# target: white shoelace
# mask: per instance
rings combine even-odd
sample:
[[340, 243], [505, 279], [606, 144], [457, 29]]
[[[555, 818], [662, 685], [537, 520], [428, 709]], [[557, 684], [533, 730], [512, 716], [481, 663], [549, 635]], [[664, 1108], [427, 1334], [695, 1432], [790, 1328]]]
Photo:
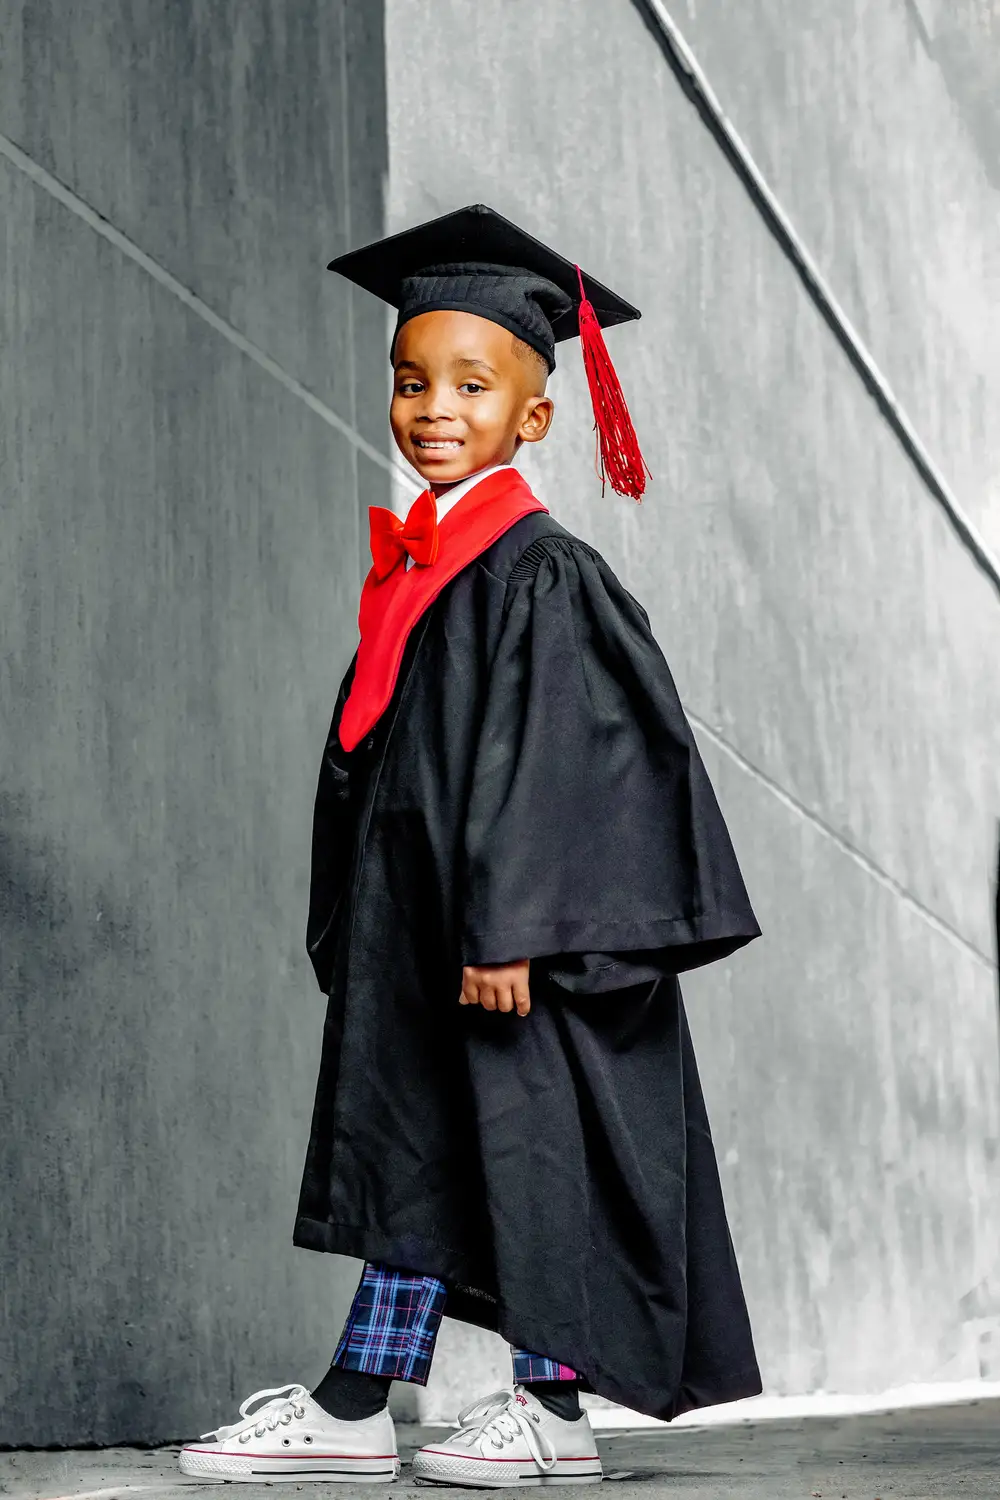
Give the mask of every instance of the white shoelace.
[[555, 1448], [537, 1425], [538, 1419], [520, 1404], [516, 1394], [502, 1389], [464, 1408], [459, 1414], [460, 1440], [470, 1446], [481, 1438], [487, 1438], [493, 1447], [499, 1449], [522, 1436], [533, 1459], [545, 1473], [554, 1468], [556, 1461]]
[[[202, 1440], [209, 1439], [224, 1441], [239, 1433], [241, 1442], [249, 1441], [251, 1434], [261, 1438], [267, 1430], [273, 1431], [280, 1425], [287, 1425], [295, 1418], [301, 1418], [305, 1413], [300, 1400], [310, 1394], [299, 1383], [278, 1388], [261, 1390], [247, 1398], [240, 1406], [240, 1420], [228, 1426], [223, 1426], [202, 1435]], [[250, 1408], [264, 1398], [271, 1398], [257, 1411], [251, 1415]]]

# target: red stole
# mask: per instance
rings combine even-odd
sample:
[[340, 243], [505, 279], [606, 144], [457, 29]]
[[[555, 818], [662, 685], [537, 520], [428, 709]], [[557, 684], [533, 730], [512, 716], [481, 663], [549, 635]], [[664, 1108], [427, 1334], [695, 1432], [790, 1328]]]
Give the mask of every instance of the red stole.
[[439, 547], [436, 561], [426, 566], [416, 564], [407, 571], [403, 557], [395, 569], [380, 581], [372, 567], [363, 585], [359, 615], [360, 643], [352, 686], [341, 717], [338, 736], [345, 751], [352, 751], [378, 720], [392, 697], [409, 633], [447, 584], [523, 516], [548, 509], [533, 495], [525, 479], [511, 466], [482, 480], [458, 500], [439, 523]]

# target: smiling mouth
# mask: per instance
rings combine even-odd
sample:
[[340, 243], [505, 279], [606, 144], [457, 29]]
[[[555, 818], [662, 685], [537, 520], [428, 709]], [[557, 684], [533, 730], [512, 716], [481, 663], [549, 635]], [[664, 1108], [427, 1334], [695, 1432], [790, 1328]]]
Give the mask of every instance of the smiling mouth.
[[413, 441], [415, 447], [427, 451], [456, 451], [463, 445], [461, 440], [435, 440], [416, 438]]

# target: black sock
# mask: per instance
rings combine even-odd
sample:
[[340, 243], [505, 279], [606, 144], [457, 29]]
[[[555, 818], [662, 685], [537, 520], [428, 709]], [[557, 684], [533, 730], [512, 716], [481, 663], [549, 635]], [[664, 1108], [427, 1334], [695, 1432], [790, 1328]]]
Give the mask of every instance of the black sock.
[[534, 1396], [545, 1409], [563, 1420], [572, 1421], [579, 1419], [582, 1413], [579, 1401], [579, 1389], [576, 1381], [532, 1381], [524, 1387]]
[[331, 1416], [339, 1420], [356, 1421], [375, 1415], [386, 1406], [392, 1377], [365, 1373], [332, 1365], [312, 1394], [314, 1400]]

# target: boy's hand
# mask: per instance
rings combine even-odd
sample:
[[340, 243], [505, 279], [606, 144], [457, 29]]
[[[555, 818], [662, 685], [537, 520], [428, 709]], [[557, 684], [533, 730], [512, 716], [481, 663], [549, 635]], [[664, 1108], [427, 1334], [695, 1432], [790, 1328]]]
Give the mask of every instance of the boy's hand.
[[466, 965], [463, 969], [463, 986], [459, 1001], [463, 1005], [479, 1004], [489, 1011], [515, 1012], [522, 1016], [530, 1012], [530, 998], [528, 982], [530, 960], [525, 960], [503, 965], [478, 967]]

